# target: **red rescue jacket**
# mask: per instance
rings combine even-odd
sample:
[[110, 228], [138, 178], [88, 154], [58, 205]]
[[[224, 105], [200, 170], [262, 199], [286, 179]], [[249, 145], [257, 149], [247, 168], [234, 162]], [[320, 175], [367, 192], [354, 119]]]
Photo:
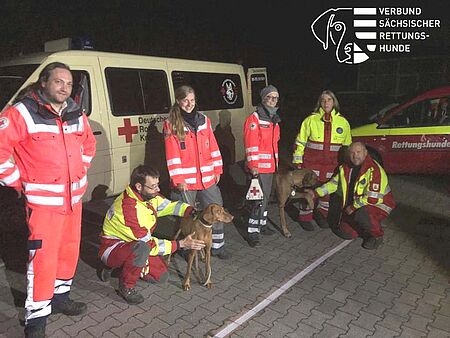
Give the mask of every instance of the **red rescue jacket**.
[[38, 92], [8, 108], [0, 117], [0, 183], [24, 191], [28, 207], [33, 208], [41, 208], [65, 214], [70, 213], [74, 204], [79, 203], [87, 187], [87, 170], [95, 154], [95, 139], [88, 122], [87, 117], [70, 97], [60, 116], [53, 109]]
[[187, 183], [187, 190], [203, 190], [212, 186], [215, 182], [215, 176], [221, 175], [223, 171], [222, 166], [222, 159], [220, 151], [212, 129], [210, 120], [203, 113], [198, 113], [198, 127], [196, 132], [185, 122], [185, 138], [182, 142], [174, 133], [168, 118], [164, 123], [163, 127], [165, 143], [166, 160], [172, 187], [176, 187], [178, 184]]
[[256, 168], [261, 173], [274, 173], [278, 166], [278, 142], [280, 138], [279, 116], [275, 115], [273, 121], [261, 106], [258, 106], [258, 109], [246, 119], [244, 126], [244, 143], [246, 155], [246, 160], [248, 169]]

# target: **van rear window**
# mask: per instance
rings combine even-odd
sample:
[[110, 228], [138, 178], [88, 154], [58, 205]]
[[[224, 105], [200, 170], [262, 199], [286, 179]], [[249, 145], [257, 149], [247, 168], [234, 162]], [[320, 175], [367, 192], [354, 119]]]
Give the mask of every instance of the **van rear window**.
[[17, 91], [33, 72], [39, 65], [37, 64], [25, 64], [27, 65], [8, 66], [4, 67], [0, 67], [0, 110], [3, 108]]
[[107, 67], [105, 71], [112, 112], [113, 116], [120, 116], [139, 115], [168, 113], [170, 106], [170, 98], [166, 73], [161, 70], [118, 68]]
[[261, 101], [260, 93], [263, 88], [266, 87], [266, 75], [262, 73], [263, 74], [252, 74], [251, 77], [252, 98], [252, 104], [253, 106], [257, 106]]
[[239, 74], [207, 73], [202, 72], [172, 71], [172, 77], [173, 85], [175, 89], [183, 85], [188, 85], [192, 86], [196, 94], [196, 98], [199, 110], [204, 111], [241, 108], [243, 107], [243, 96], [241, 84], [241, 79]]

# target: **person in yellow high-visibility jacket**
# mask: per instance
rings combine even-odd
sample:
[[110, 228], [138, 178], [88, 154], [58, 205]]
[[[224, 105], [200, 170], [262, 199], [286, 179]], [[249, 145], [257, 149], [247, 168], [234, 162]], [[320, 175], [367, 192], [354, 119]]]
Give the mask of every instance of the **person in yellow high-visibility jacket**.
[[335, 193], [335, 198], [331, 199], [328, 221], [333, 232], [344, 240], [359, 237], [363, 238], [362, 246], [367, 249], [375, 249], [381, 244], [384, 233], [381, 223], [390, 213], [395, 206], [393, 195], [388, 183], [388, 177], [380, 164], [371, 158], [364, 144], [360, 142], [353, 142], [348, 149], [350, 163], [345, 163], [339, 167], [339, 171], [331, 180], [314, 190], [306, 190], [313, 197], [321, 197]]
[[[320, 183], [324, 183], [331, 178], [339, 163], [338, 158], [341, 146], [348, 146], [351, 142], [351, 134], [349, 122], [339, 113], [340, 109], [338, 100], [333, 92], [329, 90], [325, 90], [320, 95], [313, 113], [302, 122], [300, 130], [295, 141], [295, 149], [293, 155], [293, 164], [298, 168], [305, 168], [313, 170], [317, 175]], [[328, 211], [329, 201], [328, 197], [324, 197], [318, 199], [318, 206], [314, 213], [304, 205], [300, 206], [298, 221], [305, 230], [312, 231], [316, 224], [322, 228], [327, 228], [328, 226], [326, 219]]]
[[194, 249], [199, 250], [205, 246], [205, 242], [192, 239], [190, 235], [179, 241], [173, 241], [155, 238], [152, 234], [156, 226], [157, 218], [169, 215], [184, 217], [190, 216], [194, 209], [189, 204], [179, 201], [171, 201], [159, 194], [159, 174], [157, 170], [141, 164], [133, 170], [130, 182], [123, 193], [118, 196], [106, 214], [100, 239], [101, 243], [99, 251], [99, 256], [102, 262], [108, 267], [99, 271], [100, 278], [105, 281], [109, 278], [112, 268], [122, 268], [119, 280], [119, 294], [130, 304], [138, 304], [144, 301], [144, 297], [135, 291], [134, 287], [139, 277], [150, 282], [165, 282], [169, 276], [167, 267], [161, 256], [170, 254], [181, 248]]

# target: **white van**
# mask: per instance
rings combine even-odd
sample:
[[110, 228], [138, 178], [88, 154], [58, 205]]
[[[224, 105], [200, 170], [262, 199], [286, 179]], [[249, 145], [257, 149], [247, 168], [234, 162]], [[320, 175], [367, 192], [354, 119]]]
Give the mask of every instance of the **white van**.
[[73, 97], [81, 102], [90, 120], [91, 126], [97, 141], [97, 153], [89, 173], [89, 189], [84, 200], [115, 195], [121, 192], [129, 181], [131, 170], [136, 166], [143, 163], [152, 165], [160, 170], [162, 187], [168, 180], [162, 131], [162, 122], [167, 118], [170, 107], [174, 100], [174, 89], [187, 83], [195, 89], [200, 111], [205, 112], [211, 120], [214, 129], [221, 120], [221, 124], [229, 122], [235, 139], [235, 149], [226, 149], [238, 160], [244, 160], [243, 138], [242, 133], [244, 120], [254, 109], [259, 100], [259, 92], [267, 83], [266, 68], [250, 68], [245, 75], [242, 65], [225, 63], [198, 61], [160, 57], [101, 52], [89, 50], [67, 50], [47, 52], [17, 57], [0, 63], [0, 109], [12, 103], [19, 91], [30, 83], [37, 81], [39, 73], [46, 64], [56, 61], [62, 62], [70, 66], [74, 77]]

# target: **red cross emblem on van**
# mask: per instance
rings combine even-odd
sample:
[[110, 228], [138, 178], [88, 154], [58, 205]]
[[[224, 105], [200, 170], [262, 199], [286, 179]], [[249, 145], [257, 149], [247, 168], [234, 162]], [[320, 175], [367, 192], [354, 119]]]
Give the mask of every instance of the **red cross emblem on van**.
[[131, 124], [131, 119], [129, 118], [124, 118], [124, 126], [118, 128], [118, 135], [121, 136], [125, 135], [125, 142], [127, 143], [131, 143], [133, 135], [138, 133], [138, 127]]

